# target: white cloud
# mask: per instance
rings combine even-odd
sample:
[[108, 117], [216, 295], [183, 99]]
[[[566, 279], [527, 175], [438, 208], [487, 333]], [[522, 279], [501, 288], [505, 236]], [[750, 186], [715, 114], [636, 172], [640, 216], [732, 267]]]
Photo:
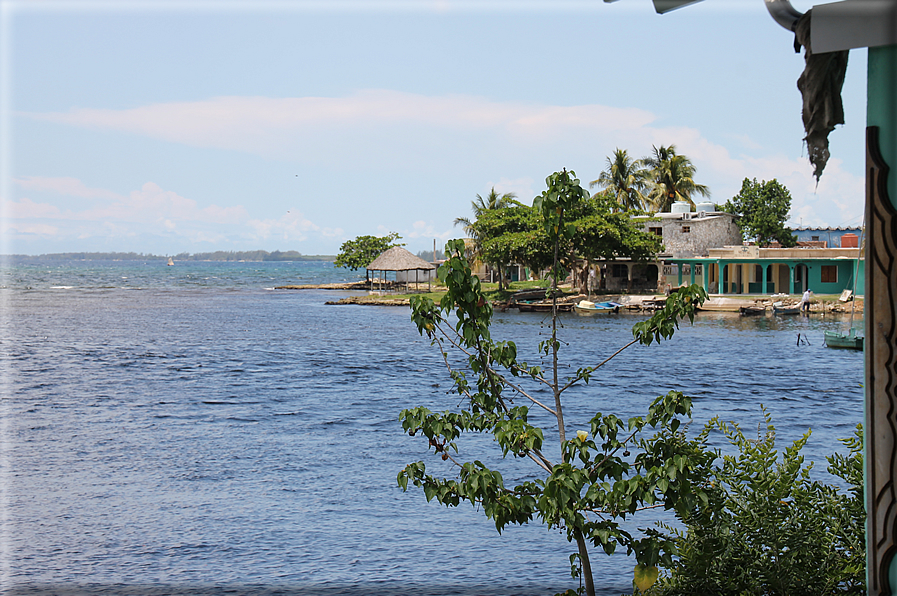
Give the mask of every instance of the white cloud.
[[861, 225], [864, 210], [865, 190], [865, 180], [842, 170], [842, 160], [833, 157], [829, 162], [817, 188], [815, 179], [807, 173], [793, 176], [793, 185], [786, 184], [791, 191], [793, 200], [791, 221], [793, 225], [814, 226], [828, 226]]
[[572, 129], [583, 135], [627, 130], [646, 126], [655, 119], [649, 112], [633, 108], [618, 108], [599, 105], [559, 106], [493, 101], [480, 97], [464, 95], [429, 96], [386, 90], [365, 90], [346, 97], [269, 98], [265, 97], [220, 97], [202, 101], [156, 104], [125, 110], [75, 108], [66, 113], [24, 113], [31, 118], [80, 127], [125, 132], [192, 146], [221, 148], [282, 157], [285, 153], [306, 158], [351, 154], [373, 156], [371, 152], [384, 144], [395, 145], [397, 136], [409, 152], [440, 145], [445, 135], [489, 132], [514, 142], [536, 145]]
[[49, 238], [57, 236], [59, 232], [59, 228], [48, 224], [40, 223], [24, 223], [5, 221], [3, 231], [7, 239], [14, 236], [18, 236], [22, 237], [29, 236], [36, 236], [44, 238]]
[[25, 196], [14, 201], [0, 199], [0, 206], [4, 215], [4, 236], [20, 241], [32, 237], [87, 240], [101, 238], [131, 240], [149, 237], [178, 239], [188, 244], [231, 244], [241, 239], [254, 241], [271, 238], [292, 241], [305, 240], [309, 233], [325, 237], [340, 237], [344, 230], [318, 226], [296, 210], [276, 219], [252, 219], [246, 208], [240, 205], [223, 207], [218, 205], [201, 206], [195, 201], [148, 181], [138, 189], [123, 195], [105, 189], [89, 188], [76, 178], [51, 178], [29, 177], [15, 180], [21, 189], [60, 195], [94, 198], [88, 207], [76, 208], [67, 203], [62, 208], [49, 199], [44, 203]]
[[251, 230], [246, 237], [259, 240], [276, 239], [297, 242], [307, 240], [309, 231], [325, 237], [339, 237], [343, 235], [343, 229], [323, 228], [304, 217], [302, 212], [291, 210], [277, 219], [251, 219], [246, 223]]
[[74, 178], [56, 178], [28, 177], [14, 180], [18, 186], [27, 190], [47, 191], [66, 196], [74, 196], [96, 199], [91, 207], [80, 210], [69, 209], [63, 210], [51, 203], [38, 203], [29, 198], [6, 202], [8, 217], [21, 219], [34, 218], [49, 218], [61, 220], [122, 222], [140, 223], [159, 222], [170, 228], [175, 227], [178, 222], [201, 222], [213, 224], [235, 224], [247, 220], [248, 214], [243, 206], [222, 207], [215, 205], [200, 208], [196, 201], [183, 197], [172, 191], [166, 191], [153, 182], [147, 182], [139, 189], [123, 195], [104, 189], [87, 188], [81, 181]]
[[406, 230], [400, 233], [403, 238], [412, 239], [436, 239], [445, 240], [459, 236], [459, 232], [453, 229], [438, 231], [433, 223], [420, 220], [413, 223], [411, 230]]
[[[480, 188], [480, 195], [494, 186], [498, 192], [513, 192], [526, 203], [543, 189], [543, 177], [554, 170], [574, 167], [584, 184], [598, 176], [606, 157], [618, 146], [636, 157], [648, 154], [652, 145], [674, 145], [697, 165], [697, 181], [710, 186], [713, 200], [721, 204], [738, 192], [743, 178], [777, 179], [791, 189], [794, 202], [793, 219], [836, 225], [862, 212], [862, 175], [846, 171], [832, 158], [818, 189], [804, 156], [783, 155], [781, 147], [761, 147], [743, 134], [728, 146], [705, 136], [700, 129], [687, 126], [661, 126], [652, 112], [597, 104], [565, 106], [493, 100], [471, 95], [430, 96], [387, 90], [365, 90], [343, 97], [220, 97], [201, 101], [155, 104], [124, 110], [77, 108], [65, 113], [25, 114], [29, 117], [77, 127], [118, 131], [191, 146], [237, 151], [333, 172], [375, 173], [392, 172], [406, 180], [414, 177], [444, 185], [457, 171], [489, 181], [487, 168], [499, 179]], [[108, 217], [129, 221], [145, 217], [179, 231], [186, 221], [241, 225], [248, 237], [302, 240], [312, 234], [342, 239], [343, 233], [335, 222], [354, 231], [362, 225], [349, 213], [335, 215], [330, 228], [307, 221], [303, 216], [252, 219], [243, 207], [200, 207], [193, 201], [149, 183], [126, 197], [87, 187], [74, 179], [44, 179], [18, 178], [21, 188], [56, 192], [106, 201], [76, 215], [92, 218]], [[452, 230], [448, 210], [439, 205], [430, 216], [435, 218], [426, 231], [416, 228], [412, 218], [398, 211], [418, 200], [386, 188], [371, 188], [369, 194], [391, 202], [397, 211], [389, 217], [397, 223], [381, 225], [379, 236], [403, 227], [405, 238], [444, 237], [458, 232]], [[469, 204], [455, 193], [449, 200], [460, 209], [451, 216], [466, 215]], [[323, 222], [324, 213], [311, 207], [313, 218]], [[469, 199], [478, 191], [473, 186]]]
[[762, 145], [756, 142], [750, 135], [744, 134], [733, 134], [728, 136], [741, 144], [746, 148], [755, 150], [758, 149], [762, 149]]
[[26, 197], [17, 202], [13, 201], [4, 201], [4, 217], [12, 219], [30, 219], [47, 218], [58, 219], [63, 217], [62, 212], [54, 205], [43, 203], [36, 203]]
[[[615, 146], [628, 149], [632, 155], [647, 154], [652, 145], [674, 145], [699, 165], [700, 175], [725, 175], [740, 182], [743, 177], [782, 177], [783, 170], [806, 169], [804, 160], [774, 156], [763, 158], [733, 157], [725, 146], [704, 137], [698, 128], [679, 126], [655, 126], [656, 116], [644, 110], [595, 104], [568, 106], [493, 101], [482, 97], [466, 95], [429, 96], [388, 90], [366, 90], [344, 97], [220, 97], [202, 101], [156, 104], [123, 110], [77, 108], [65, 113], [28, 113], [28, 117], [74, 126], [130, 133], [192, 146], [227, 149], [313, 164], [343, 165], [404, 164], [423, 162], [440, 168], [441, 159], [514, 163], [526, 158], [543, 160], [547, 154], [562, 162], [575, 155], [595, 156], [599, 168]], [[20, 179], [20, 185], [53, 187], [77, 196], [97, 196], [97, 190], [85, 188], [73, 179]], [[760, 155], [763, 149], [742, 134], [738, 144]], [[519, 196], [532, 194], [532, 187], [521, 187]], [[756, 170], [759, 164], [767, 166], [762, 173]]]
[[25, 176], [12, 180], [16, 185], [26, 190], [39, 191], [49, 191], [61, 195], [97, 199], [118, 199], [121, 195], [105, 189], [89, 188], [80, 180], [70, 177], [50, 177]]

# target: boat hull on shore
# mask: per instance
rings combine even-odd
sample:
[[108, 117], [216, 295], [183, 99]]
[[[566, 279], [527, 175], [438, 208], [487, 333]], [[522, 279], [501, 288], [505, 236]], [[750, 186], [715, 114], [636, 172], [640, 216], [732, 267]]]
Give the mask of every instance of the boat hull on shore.
[[773, 304], [773, 313], [776, 315], [796, 315], [800, 314], [801, 307], [799, 306], [786, 307]]
[[[519, 312], [552, 312], [552, 303], [536, 302], [515, 302], [508, 307], [513, 308], [517, 308]], [[570, 312], [574, 306], [569, 303], [557, 303], [557, 312]]]

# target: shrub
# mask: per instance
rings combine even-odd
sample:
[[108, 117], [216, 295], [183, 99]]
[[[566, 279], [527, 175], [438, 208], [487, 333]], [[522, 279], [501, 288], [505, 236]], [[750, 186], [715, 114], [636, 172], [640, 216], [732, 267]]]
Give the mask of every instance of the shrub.
[[812, 464], [806, 465], [800, 452], [810, 436], [810, 430], [783, 451], [781, 460], [775, 448], [776, 431], [765, 408], [766, 432], [753, 439], [747, 438], [738, 426], [713, 420], [706, 427], [720, 429], [738, 454], [723, 457], [721, 465], [714, 463], [704, 472], [711, 483], [708, 504], [680, 517], [685, 531], [667, 528], [679, 554], [656, 590], [668, 596], [689, 594], [722, 595], [733, 594], [780, 595], [865, 594], [865, 516], [863, 490], [862, 426], [858, 425], [853, 438], [841, 440], [849, 449], [849, 455], [836, 454], [828, 457], [828, 472], [846, 481], [847, 491], [809, 479]]

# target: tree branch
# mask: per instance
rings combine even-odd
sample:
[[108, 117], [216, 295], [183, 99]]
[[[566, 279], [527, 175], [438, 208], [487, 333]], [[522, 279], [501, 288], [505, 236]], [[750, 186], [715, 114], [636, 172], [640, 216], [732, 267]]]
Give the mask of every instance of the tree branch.
[[[585, 371], [590, 374], [603, 366], [627, 348], [638, 342], [638, 338], [631, 340], [631, 341], [620, 348], [610, 356], [601, 362], [587, 369]], [[560, 392], [564, 392], [582, 379], [582, 373], [581, 373], [570, 380], [565, 386], [560, 389]]]

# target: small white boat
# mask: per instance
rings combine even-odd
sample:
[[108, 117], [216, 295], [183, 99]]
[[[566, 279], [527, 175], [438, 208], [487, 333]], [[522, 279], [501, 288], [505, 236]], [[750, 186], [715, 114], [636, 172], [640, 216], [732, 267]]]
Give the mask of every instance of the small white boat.
[[574, 311], [578, 313], [585, 314], [612, 313], [619, 312], [620, 304], [613, 302], [607, 302], [595, 303], [587, 300], [583, 300], [574, 305]]
[[169, 257], [168, 259], [167, 266], [173, 266], [174, 264], [173, 258]]

